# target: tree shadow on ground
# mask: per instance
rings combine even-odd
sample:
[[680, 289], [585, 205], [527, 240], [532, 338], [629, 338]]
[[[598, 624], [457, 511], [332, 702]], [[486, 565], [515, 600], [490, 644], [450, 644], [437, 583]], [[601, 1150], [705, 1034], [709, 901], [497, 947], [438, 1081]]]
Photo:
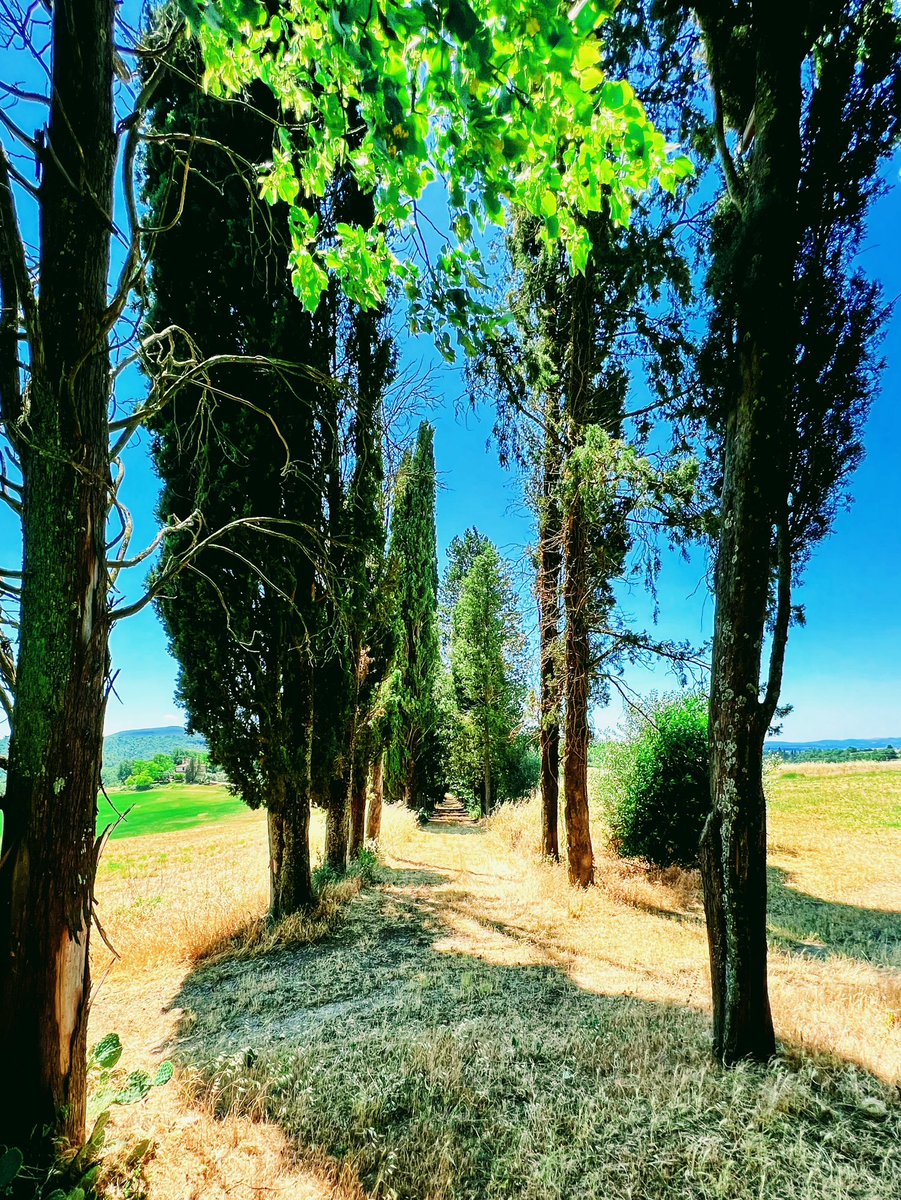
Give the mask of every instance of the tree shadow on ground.
[[773, 866], [768, 871], [769, 883], [768, 920], [771, 943], [782, 949], [821, 958], [840, 956], [879, 966], [901, 967], [901, 912], [872, 909], [820, 899], [798, 890], [792, 883], [793, 873]]
[[[328, 1166], [336, 1199], [465, 1200], [508, 1197], [526, 1200], [666, 1200], [717, 1195], [743, 1200], [760, 1197], [876, 1200], [901, 1187], [901, 1164], [888, 1152], [901, 1132], [901, 1111], [881, 1084], [852, 1067], [823, 1064], [816, 1073], [788, 1061], [731, 1072], [715, 1069], [709, 1061], [709, 1022], [705, 1015], [673, 1005], [590, 993], [579, 988], [550, 951], [499, 920], [483, 920], [448, 872], [385, 869], [382, 885], [355, 898], [340, 929], [322, 942], [253, 959], [200, 966], [186, 981], [176, 1003], [186, 1012], [172, 1052], [195, 1069], [199, 1091], [216, 1113], [261, 1113], [280, 1123], [306, 1160]], [[484, 928], [484, 944], [476, 931], [467, 949], [460, 950], [460, 916]], [[867, 1105], [885, 1115], [876, 1123]]]

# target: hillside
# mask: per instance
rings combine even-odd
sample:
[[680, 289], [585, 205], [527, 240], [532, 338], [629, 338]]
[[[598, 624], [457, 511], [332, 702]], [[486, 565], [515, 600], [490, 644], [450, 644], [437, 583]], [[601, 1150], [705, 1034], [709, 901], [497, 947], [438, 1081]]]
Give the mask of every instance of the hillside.
[[127, 730], [109, 735], [104, 739], [103, 780], [106, 785], [116, 781], [116, 770], [120, 763], [127, 760], [148, 760], [161, 753], [172, 755], [174, 751], [188, 749], [199, 751], [207, 749], [205, 739], [198, 735], [188, 735], [180, 725], [152, 728]]

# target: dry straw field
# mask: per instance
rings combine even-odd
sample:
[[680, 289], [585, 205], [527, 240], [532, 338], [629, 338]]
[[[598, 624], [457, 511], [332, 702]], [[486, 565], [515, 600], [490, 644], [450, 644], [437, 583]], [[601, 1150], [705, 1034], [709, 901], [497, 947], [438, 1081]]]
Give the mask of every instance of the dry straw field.
[[[112, 1160], [113, 1184], [123, 1195], [168, 1200], [268, 1197], [376, 1197], [419, 1200], [522, 1196], [535, 1200], [725, 1198], [732, 1200], [893, 1200], [901, 1188], [901, 771], [890, 765], [787, 768], [773, 781], [771, 829], [771, 972], [774, 1013], [784, 1052], [769, 1068], [718, 1069], [707, 1059], [707, 966], [698, 881], [692, 872], [657, 873], [609, 856], [598, 823], [599, 887], [582, 894], [568, 888], [563, 868], [538, 861], [532, 851], [539, 819], [536, 804], [502, 808], [484, 827], [416, 826], [410, 814], [388, 809], [377, 886], [361, 888], [358, 879], [328, 890], [321, 913], [266, 942], [258, 920], [266, 904], [265, 825], [250, 813], [201, 829], [112, 843], [101, 866], [98, 893], [104, 927], [120, 958], [98, 951], [91, 1033], [120, 1032], [126, 1069], [170, 1057], [179, 1067], [174, 1083], [115, 1118], [122, 1149]], [[154, 1146], [141, 1165], [128, 1163], [128, 1146], [145, 1136]]]

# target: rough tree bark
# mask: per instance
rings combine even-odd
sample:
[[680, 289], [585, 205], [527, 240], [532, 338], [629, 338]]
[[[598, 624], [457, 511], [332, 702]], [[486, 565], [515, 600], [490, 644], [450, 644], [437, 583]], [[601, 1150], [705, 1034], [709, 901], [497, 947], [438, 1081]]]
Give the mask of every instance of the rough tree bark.
[[540, 731], [542, 826], [541, 853], [557, 862], [559, 858], [558, 822], [560, 755], [560, 708], [561, 692], [558, 668], [560, 611], [561, 543], [561, 516], [558, 492], [560, 469], [560, 447], [557, 426], [559, 418], [558, 406], [549, 402], [546, 417], [548, 429], [546, 434], [542, 508], [540, 521], [537, 589], [539, 613], [540, 657]]
[[381, 829], [384, 790], [383, 783], [383, 757], [380, 753], [372, 765], [371, 795], [367, 820], [366, 833], [367, 840], [378, 841]]
[[[90, 983], [89, 938], [97, 854], [95, 828], [108, 669], [109, 614], [107, 597], [106, 524], [110, 493], [108, 453], [109, 354], [105, 327], [115, 152], [113, 125], [113, 0], [57, 0], [52, 9], [52, 77], [50, 114], [39, 199], [41, 237], [37, 343], [33, 343], [28, 407], [19, 425], [8, 408], [3, 415], [19, 449], [24, 480], [23, 511], [24, 562], [16, 701], [10, 746], [0, 878], [0, 1033], [6, 1077], [15, 1083], [15, 1102], [6, 1113], [2, 1139], [9, 1144], [47, 1150], [47, 1131], [76, 1142], [84, 1136], [87, 1015]], [[8, 246], [15, 231], [1, 230]]]
[[774, 529], [782, 518], [787, 486], [785, 424], [789, 414], [796, 324], [793, 283], [797, 249], [797, 192], [801, 160], [801, 15], [774, 0], [760, 0], [754, 7], [753, 35], [756, 58], [756, 141], [743, 197], [735, 270], [738, 283], [740, 391], [727, 417], [721, 523], [716, 574], [716, 611], [710, 710], [712, 812], [702, 840], [701, 859], [712, 978], [715, 1055], [728, 1064], [749, 1057], [764, 1061], [774, 1053], [775, 1041], [767, 987], [766, 905], [766, 812], [762, 781], [763, 741], [777, 702], [785, 637], [776, 637], [766, 697], [759, 696]]
[[350, 821], [351, 825], [349, 854], [353, 859], [363, 847], [366, 834], [366, 816], [367, 782], [369, 761], [367, 732], [358, 735], [354, 758], [350, 800]]
[[[565, 739], [563, 772], [569, 882], [585, 887], [594, 883], [594, 863], [590, 829], [588, 779], [590, 657], [591, 653], [590, 625], [589, 530], [577, 480], [567, 496], [562, 526], [563, 600], [566, 619], [564, 654]], [[592, 268], [590, 262], [584, 275], [574, 277], [571, 286], [572, 307], [568, 349], [567, 422], [571, 443], [577, 442], [588, 419], [594, 339], [592, 300]]]
[[298, 797], [285, 796], [282, 803], [270, 803], [267, 812], [270, 858], [270, 918], [278, 920], [311, 905], [314, 898], [313, 893], [309, 844], [310, 808]]
[[345, 873], [349, 864], [351, 828], [350, 780], [346, 771], [342, 770], [339, 776], [332, 782], [330, 801], [326, 810], [326, 824], [324, 862], [329, 868], [339, 874]]
[[568, 872], [571, 884], [586, 887], [594, 883], [594, 863], [590, 829], [588, 786], [589, 723], [588, 718], [590, 643], [587, 586], [584, 569], [587, 551], [587, 531], [580, 501], [575, 497], [564, 519], [563, 532], [563, 555], [565, 570], [563, 591], [566, 620], [564, 665], [565, 723], [565, 747], [563, 771]]
[[491, 758], [491, 750], [490, 741], [486, 738], [483, 750], [483, 794], [482, 799], [483, 811], [483, 815], [487, 817], [491, 813], [493, 804], [492, 783]]

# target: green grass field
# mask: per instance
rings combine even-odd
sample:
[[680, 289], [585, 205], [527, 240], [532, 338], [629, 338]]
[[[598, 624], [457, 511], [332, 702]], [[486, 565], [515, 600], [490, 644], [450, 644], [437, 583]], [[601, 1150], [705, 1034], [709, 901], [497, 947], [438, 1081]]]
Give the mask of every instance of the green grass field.
[[164, 834], [214, 822], [224, 817], [239, 815], [248, 811], [242, 801], [231, 795], [223, 785], [195, 785], [174, 784], [145, 791], [111, 791], [109, 800], [101, 794], [98, 803], [98, 833], [117, 820], [118, 813], [127, 814], [110, 835], [114, 839], [130, 838], [146, 834]]

